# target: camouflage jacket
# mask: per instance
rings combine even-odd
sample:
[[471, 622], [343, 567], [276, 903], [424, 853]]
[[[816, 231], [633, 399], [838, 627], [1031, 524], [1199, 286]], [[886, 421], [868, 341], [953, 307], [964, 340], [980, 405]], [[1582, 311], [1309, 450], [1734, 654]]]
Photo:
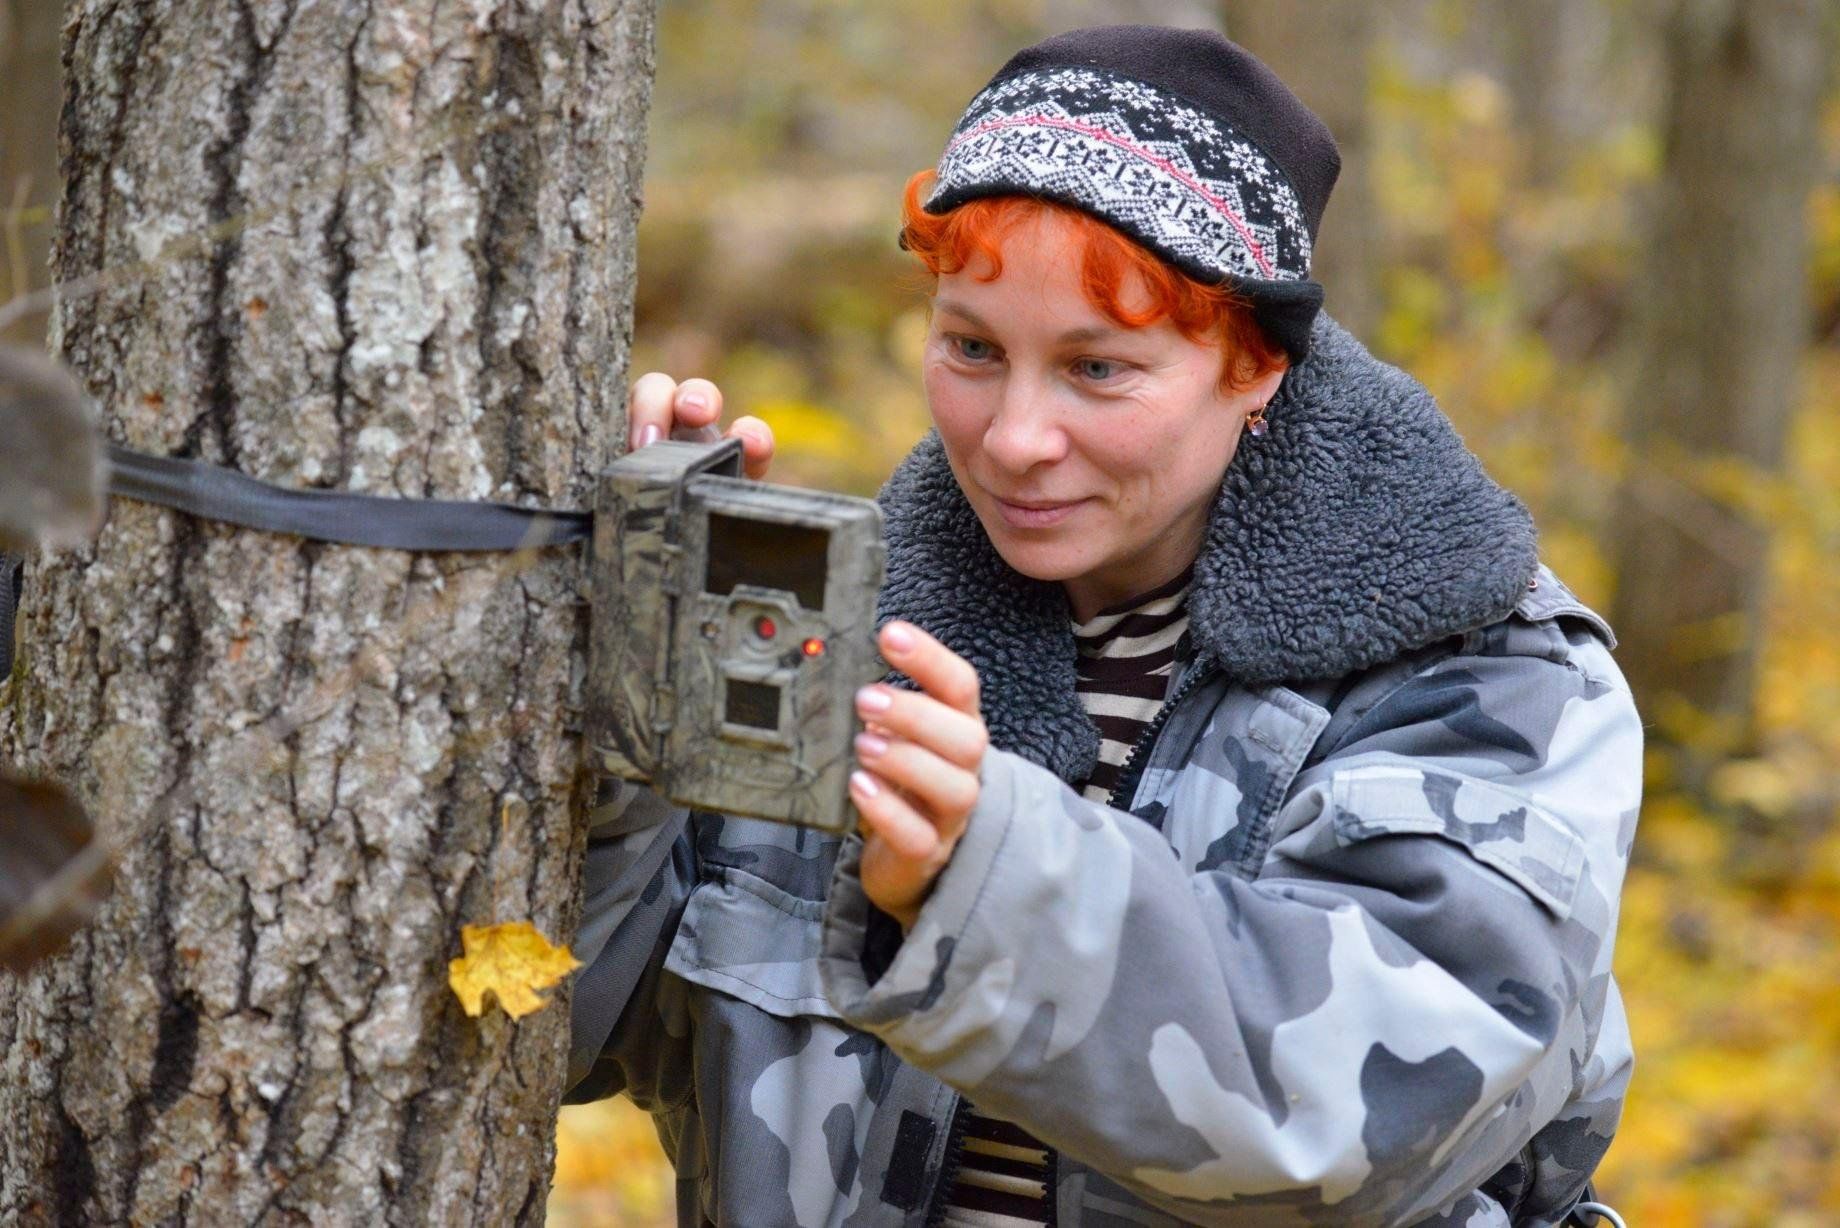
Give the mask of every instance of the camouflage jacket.
[[1640, 799], [1641, 728], [1606, 625], [1537, 561], [1526, 510], [1485, 476], [1423, 389], [1327, 320], [1269, 410], [1270, 434], [1243, 443], [1225, 478], [1190, 594], [1191, 631], [1166, 703], [1108, 807], [1083, 800], [1067, 785], [1089, 772], [1098, 741], [1073, 692], [1073, 649], [1059, 588], [1022, 579], [997, 559], [929, 436], [883, 490], [891, 564], [882, 610], [923, 624], [978, 666], [993, 743], [968, 829], [907, 937], [865, 899], [857, 875], [860, 838], [676, 809], [636, 786], [613, 788], [590, 836], [570, 1099], [626, 1093], [652, 1114], [678, 1174], [682, 1224], [922, 1226], [957, 1163], [949, 1126], [961, 1093], [1054, 1146], [1053, 1199], [1061, 1228], [1169, 1224], [1556, 1224], [1579, 1196], [1615, 1130], [1632, 1056], [1610, 967], [1619, 893]]

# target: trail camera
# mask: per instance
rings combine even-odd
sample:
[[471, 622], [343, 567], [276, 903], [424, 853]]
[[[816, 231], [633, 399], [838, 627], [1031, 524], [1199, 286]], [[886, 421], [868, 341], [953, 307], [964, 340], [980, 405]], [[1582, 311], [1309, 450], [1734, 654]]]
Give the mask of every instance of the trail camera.
[[874, 643], [874, 617], [884, 560], [879, 507], [869, 500], [743, 480], [740, 441], [710, 444], [662, 441], [622, 457], [600, 476], [593, 540], [593, 615], [586, 723], [591, 752], [601, 771], [644, 782], [680, 805], [846, 831], [855, 825], [846, 790], [855, 731], [854, 691], [882, 674]]

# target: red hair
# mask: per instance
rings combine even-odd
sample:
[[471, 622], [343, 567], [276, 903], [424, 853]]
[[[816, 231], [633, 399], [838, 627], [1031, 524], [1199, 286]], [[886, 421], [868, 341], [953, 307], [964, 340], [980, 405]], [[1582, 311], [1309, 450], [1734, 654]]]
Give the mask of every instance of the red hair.
[[[903, 243], [933, 276], [959, 273], [980, 255], [991, 267], [978, 280], [994, 281], [1002, 274], [1002, 243], [1017, 225], [1049, 214], [1069, 224], [1082, 255], [1081, 286], [1087, 300], [1106, 317], [1125, 328], [1145, 328], [1166, 319], [1191, 342], [1219, 345], [1229, 361], [1223, 362], [1222, 387], [1229, 391], [1239, 390], [1286, 361], [1285, 351], [1272, 343], [1254, 317], [1249, 299], [1227, 287], [1205, 284], [1190, 277], [1112, 227], [1082, 211], [1051, 201], [1024, 195], [1003, 195], [973, 199], [941, 215], [924, 212], [920, 200], [934, 172], [923, 169], [908, 179], [903, 200]], [[1125, 307], [1119, 294], [1134, 276], [1147, 292], [1149, 304], [1136, 312]]]

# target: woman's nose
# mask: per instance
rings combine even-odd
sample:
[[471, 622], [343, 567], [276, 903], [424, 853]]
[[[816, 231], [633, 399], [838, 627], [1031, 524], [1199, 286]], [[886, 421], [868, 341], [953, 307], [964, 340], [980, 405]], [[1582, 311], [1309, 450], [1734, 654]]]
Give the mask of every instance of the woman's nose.
[[1068, 439], [1052, 408], [1047, 389], [1012, 379], [1007, 383], [1002, 400], [984, 435], [983, 446], [988, 456], [1005, 471], [1020, 475], [1040, 464], [1058, 461], [1067, 454]]

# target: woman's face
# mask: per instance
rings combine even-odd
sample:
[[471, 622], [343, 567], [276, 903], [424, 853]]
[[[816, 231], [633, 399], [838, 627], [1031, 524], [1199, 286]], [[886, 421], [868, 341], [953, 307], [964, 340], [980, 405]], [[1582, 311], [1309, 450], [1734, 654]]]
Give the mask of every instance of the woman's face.
[[[1166, 320], [1139, 330], [1120, 327], [1087, 301], [1079, 286], [1079, 254], [1066, 223], [1046, 213], [1013, 229], [1003, 246], [1003, 275], [987, 283], [975, 277], [989, 268], [980, 260], [958, 273], [940, 275], [923, 362], [925, 394], [955, 477], [1001, 556], [1023, 575], [1063, 583], [1077, 619], [1157, 586], [1182, 571], [1199, 553], [1210, 507], [1249, 414], [1274, 394], [1283, 371], [1271, 371], [1243, 391], [1221, 391], [1222, 349], [1188, 340]], [[1129, 286], [1120, 298], [1129, 310], [1147, 305], [1147, 291]]]

